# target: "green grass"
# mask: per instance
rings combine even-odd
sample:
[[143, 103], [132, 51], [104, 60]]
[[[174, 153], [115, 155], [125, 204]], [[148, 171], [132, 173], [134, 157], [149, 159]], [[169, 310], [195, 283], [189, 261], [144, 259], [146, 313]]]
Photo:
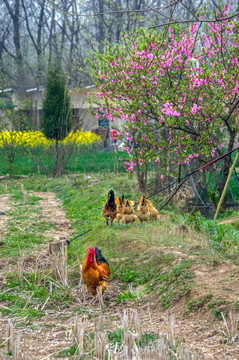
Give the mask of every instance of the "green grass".
[[[157, 334], [153, 332], [146, 332], [142, 334], [139, 339], [136, 340], [136, 345], [141, 347], [145, 347], [149, 345], [154, 343], [158, 338], [158, 334]], [[118, 344], [119, 347], [120, 345], [121, 347], [124, 334], [124, 330], [122, 329], [118, 329], [113, 331], [108, 331], [108, 342], [113, 345]]]
[[[217, 190], [217, 188], [214, 177], [213, 172], [209, 172], [208, 174], [207, 172], [207, 184], [206, 192], [204, 200], [205, 201], [209, 200], [216, 205], [217, 205], [219, 200], [219, 196]], [[237, 175], [233, 172], [232, 178], [231, 178], [229, 186], [227, 190], [227, 195], [228, 201], [236, 205], [239, 201], [238, 182], [238, 180], [239, 174], [237, 170]], [[234, 211], [236, 211], [232, 208], [228, 208], [223, 214], [219, 212], [219, 218], [223, 217], [224, 218], [228, 216], [232, 216]], [[219, 161], [217, 169], [218, 169], [218, 177], [221, 182], [223, 175], [221, 171], [221, 162]], [[233, 161], [236, 155], [236, 150], [232, 155], [232, 161]], [[239, 160], [236, 165], [236, 168], [239, 168]]]
[[193, 279], [195, 276], [193, 272], [189, 270], [193, 263], [189, 260], [184, 259], [179, 263], [175, 264], [170, 270], [162, 273], [155, 281], [150, 287], [156, 286], [157, 291], [160, 295], [160, 302], [163, 308], [169, 308], [173, 303], [179, 300], [184, 296], [190, 293], [193, 287]]
[[[80, 152], [79, 152], [72, 155], [66, 167], [65, 173], [97, 173], [107, 173], [119, 171], [124, 172], [125, 171], [122, 164], [117, 157], [121, 155], [119, 152], [118, 156], [111, 152], [98, 152], [86, 151]], [[43, 175], [45, 174], [50, 176], [52, 174], [54, 167], [54, 154], [50, 152], [45, 152], [40, 148], [33, 153], [29, 151], [21, 152], [17, 152], [14, 160], [12, 172], [15, 176], [20, 175], [36, 174]], [[0, 147], [0, 176], [10, 172], [9, 163], [4, 152]], [[128, 156], [124, 154], [124, 158]]]
[[76, 353], [78, 346], [77, 344], [73, 344], [72, 346], [66, 349], [59, 351], [55, 356], [55, 358], [62, 357], [67, 357], [72, 356]]
[[192, 216], [186, 213], [185, 218], [185, 224], [193, 227], [197, 232], [204, 231], [208, 234], [209, 238], [210, 247], [215, 250], [229, 253], [234, 247], [234, 254], [237, 258], [239, 251], [239, 232], [233, 225], [227, 224], [219, 224], [213, 220], [204, 218], [198, 211]]
[[[123, 329], [116, 329], [118, 330], [111, 331], [109, 330], [107, 331], [108, 343], [111, 347], [116, 345], [117, 342], [119, 348], [121, 346], [123, 341], [124, 331]], [[158, 338], [158, 334], [157, 334], [153, 332], [146, 332], [141, 335], [139, 339], [136, 339], [136, 345], [141, 347], [145, 347], [149, 345], [151, 345], [156, 342]], [[77, 350], [77, 346], [78, 345], [74, 344], [69, 347], [58, 352], [55, 356], [55, 358], [62, 357], [72, 358], [70, 357], [74, 355], [75, 355]], [[90, 355], [89, 349], [93, 349], [94, 345], [94, 333], [92, 332], [88, 332], [86, 337], [87, 341], [88, 342], [84, 344], [86, 349], [86, 345], [88, 349], [87, 356], [85, 353], [84, 358], [89, 359], [87, 358], [92, 359], [94, 355], [92, 351]], [[106, 353], [106, 359], [108, 359], [108, 355]]]
[[60, 303], [62, 302], [67, 303], [71, 302], [71, 298], [69, 290], [58, 287], [54, 289], [53, 293], [50, 293], [50, 281], [54, 283], [54, 279], [51, 278], [50, 272], [38, 272], [24, 273], [21, 278], [16, 272], [9, 273], [6, 279], [6, 283], [2, 287], [0, 297], [0, 301], [6, 305], [0, 309], [0, 311], [3, 315], [7, 315], [19, 317], [27, 317], [28, 321], [30, 321], [36, 318], [44, 316], [46, 314], [41, 309], [47, 299], [48, 299], [48, 309], [55, 308], [57, 302]]
[[54, 225], [49, 222], [41, 221], [37, 216], [40, 212], [39, 200], [43, 200], [40, 197], [29, 194], [25, 204], [23, 194], [19, 184], [17, 187], [13, 186], [8, 186], [8, 190], [10, 193], [10, 200], [15, 204], [9, 212], [8, 210], [8, 216], [10, 216], [10, 220], [8, 222], [8, 230], [5, 235], [3, 242], [4, 242], [4, 246], [1, 248], [0, 257], [11, 256], [15, 256], [21, 254], [23, 255], [26, 250], [31, 250], [44, 242], [44, 238], [43, 233], [47, 230], [54, 228]]
[[123, 291], [123, 292], [117, 295], [114, 301], [119, 304], [124, 303], [132, 304], [138, 301], [142, 300], [142, 297], [140, 293], [139, 292], [135, 292]]

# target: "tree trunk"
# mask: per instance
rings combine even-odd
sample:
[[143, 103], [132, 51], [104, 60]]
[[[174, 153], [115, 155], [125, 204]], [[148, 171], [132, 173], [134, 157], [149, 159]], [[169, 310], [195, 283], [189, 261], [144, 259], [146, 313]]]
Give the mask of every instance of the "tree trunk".
[[[158, 166], [158, 171], [156, 173], [154, 181], [154, 191], [155, 193], [159, 191], [158, 190], [162, 187], [162, 180], [159, 173], [160, 169]], [[157, 169], [157, 164], [156, 167]]]
[[136, 166], [136, 170], [138, 182], [139, 189], [141, 193], [145, 194], [147, 181], [147, 165], [145, 165], [141, 167], [140, 164], [137, 163]]
[[16, 79], [18, 84], [21, 84], [21, 86], [24, 86], [25, 79], [24, 72], [23, 58], [21, 46], [21, 39], [20, 28], [21, 24], [20, 19], [20, 0], [16, 0], [12, 3], [11, 1], [11, 3], [7, 0], [3, 0], [6, 6], [12, 21], [13, 27], [12, 31], [13, 35], [13, 40], [15, 51], [15, 55], [11, 54], [11, 57], [16, 61], [17, 71], [17, 79]]
[[56, 149], [55, 165], [55, 172], [54, 170], [55, 177], [60, 177], [62, 174], [62, 170], [60, 160], [59, 148], [59, 144], [58, 140], [56, 140], [56, 144], [55, 151]]
[[99, 13], [102, 15], [99, 15], [99, 36], [99, 52], [102, 53], [103, 53], [103, 45], [105, 37], [104, 24], [104, 14], [103, 16], [104, 8], [104, 0], [100, 0], [99, 3]]
[[42, 77], [43, 73], [43, 67], [42, 48], [42, 40], [43, 26], [43, 22], [45, 7], [45, 0], [42, 0], [41, 4], [40, 2], [41, 9], [39, 21], [38, 25], [37, 36], [37, 81], [36, 79], [37, 85], [39, 85], [44, 82], [43, 81]]

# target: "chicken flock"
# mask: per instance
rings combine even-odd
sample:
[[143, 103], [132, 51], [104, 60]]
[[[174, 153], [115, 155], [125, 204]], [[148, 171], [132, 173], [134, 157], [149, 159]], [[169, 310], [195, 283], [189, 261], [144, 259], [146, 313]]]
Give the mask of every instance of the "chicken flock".
[[123, 194], [121, 198], [115, 197], [114, 193], [111, 189], [108, 194], [108, 197], [103, 207], [103, 211], [102, 215], [105, 217], [107, 226], [109, 223], [109, 218], [112, 226], [115, 219], [119, 222], [121, 221], [126, 224], [132, 223], [139, 219], [142, 224], [143, 221], [147, 221], [151, 219], [157, 220], [159, 216], [159, 213], [150, 200], [145, 198], [145, 196], [141, 196], [137, 209], [137, 215], [134, 209], [137, 204], [137, 201], [127, 200]]
[[[103, 207], [103, 216], [106, 220], [106, 224], [109, 225], [109, 218], [112, 225], [115, 220], [119, 223], [121, 221], [125, 224], [134, 223], [138, 218], [142, 224], [142, 222], [152, 219], [157, 220], [159, 216], [159, 213], [150, 200], [146, 199], [145, 196], [141, 196], [137, 208], [137, 215], [134, 209], [137, 205], [137, 201], [130, 200], [125, 198], [124, 195], [120, 198], [115, 197], [114, 193], [111, 189], [108, 194], [108, 197]], [[103, 257], [101, 249], [90, 247], [88, 249], [82, 265], [82, 278], [85, 283], [88, 290], [93, 296], [99, 295], [100, 303], [103, 304], [103, 298], [102, 296], [107, 287], [110, 274], [109, 262]]]

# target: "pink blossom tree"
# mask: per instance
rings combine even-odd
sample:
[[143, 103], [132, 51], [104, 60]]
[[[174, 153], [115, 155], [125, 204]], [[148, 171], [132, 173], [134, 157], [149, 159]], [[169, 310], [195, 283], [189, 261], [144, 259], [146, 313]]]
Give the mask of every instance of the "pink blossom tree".
[[[227, 14], [230, 7], [226, 5], [223, 14], [219, 15], [217, 21], [203, 25], [195, 22], [186, 30], [176, 25], [170, 28], [167, 35], [140, 30], [135, 34], [124, 34], [124, 45], [116, 48], [101, 56], [100, 69], [98, 74], [99, 84], [99, 92], [97, 96], [104, 100], [104, 116], [112, 121], [119, 117], [123, 122], [123, 127], [121, 135], [127, 142], [126, 150], [130, 159], [124, 162], [126, 170], [132, 173], [136, 172], [141, 191], [145, 191], [148, 164], [155, 164], [158, 169], [158, 176], [164, 178], [181, 164], [189, 164], [194, 160], [206, 162], [217, 153], [225, 152], [232, 149], [238, 136], [239, 80], [239, 69], [238, 53], [239, 49], [238, 32], [239, 28], [238, 23], [235, 19], [219, 21], [221, 17]], [[218, 190], [221, 192], [224, 186], [230, 164], [230, 157], [226, 157], [223, 166], [223, 175], [221, 180], [216, 176]]]

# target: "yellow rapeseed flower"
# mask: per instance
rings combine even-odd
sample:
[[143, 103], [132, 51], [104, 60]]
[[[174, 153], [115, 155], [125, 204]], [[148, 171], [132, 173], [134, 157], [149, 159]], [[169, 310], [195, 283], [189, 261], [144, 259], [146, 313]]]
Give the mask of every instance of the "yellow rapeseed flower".
[[75, 142], [76, 144], [80, 146], [80, 145], [96, 143], [100, 143], [101, 141], [101, 140], [100, 136], [96, 135], [96, 134], [89, 131], [84, 132], [78, 130], [74, 132], [72, 130], [68, 135], [62, 142], [64, 144], [71, 143]]
[[[4, 145], [21, 146], [19, 145], [33, 147], [40, 145], [47, 147], [55, 143], [55, 140], [48, 140], [44, 134], [40, 131], [4, 131], [0, 133], [0, 147], [3, 147]], [[75, 142], [79, 146], [83, 145], [87, 145], [95, 143], [101, 143], [101, 138], [95, 134], [89, 131], [84, 132], [78, 130], [75, 132], [71, 131], [65, 139], [60, 143], [65, 144], [69, 144]]]

